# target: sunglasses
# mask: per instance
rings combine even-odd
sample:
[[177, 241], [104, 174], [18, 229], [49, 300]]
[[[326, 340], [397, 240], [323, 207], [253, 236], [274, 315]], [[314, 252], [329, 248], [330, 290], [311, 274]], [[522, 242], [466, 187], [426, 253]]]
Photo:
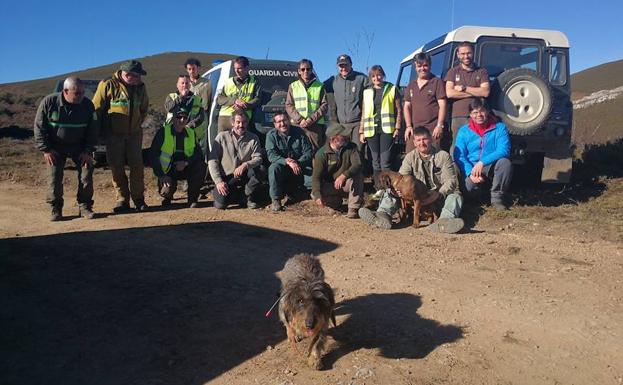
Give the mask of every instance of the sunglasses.
[[310, 72], [313, 70], [310, 68], [299, 68], [299, 71], [304, 72]]

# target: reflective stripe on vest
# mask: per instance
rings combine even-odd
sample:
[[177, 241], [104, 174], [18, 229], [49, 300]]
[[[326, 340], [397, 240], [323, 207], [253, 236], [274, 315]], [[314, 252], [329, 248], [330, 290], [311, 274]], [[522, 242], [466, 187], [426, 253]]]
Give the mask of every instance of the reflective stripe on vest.
[[[393, 134], [395, 130], [396, 117], [395, 106], [395, 86], [387, 81], [384, 86], [380, 113], [381, 115], [381, 127], [383, 132], [389, 134]], [[374, 90], [371, 88], [366, 88], [363, 93], [363, 105], [364, 109], [363, 113], [364, 125], [364, 136], [368, 138], [374, 136], [375, 132], [375, 121], [374, 106]]]
[[[164, 136], [159, 159], [162, 170], [165, 174], [169, 172], [173, 155], [176, 150], [176, 139], [172, 132], [173, 128], [169, 122], [164, 125]], [[194, 130], [185, 128], [186, 134], [184, 141], [184, 155], [188, 158], [194, 154], [196, 140]]]
[[[307, 118], [319, 108], [320, 104], [320, 100], [323, 84], [316, 79], [312, 83], [306, 90], [302, 80], [297, 80], [292, 83], [293, 98], [296, 109], [303, 118]], [[322, 117], [315, 123], [324, 124], [324, 117]]]
[[[253, 94], [255, 89], [256, 79], [254, 75], [250, 75], [240, 88], [237, 87], [234, 81], [233, 77], [228, 78], [224, 86], [224, 95], [230, 97], [234, 96], [242, 101], [247, 102], [252, 99]], [[232, 106], [222, 106], [219, 113], [219, 116], [226, 116], [231, 117], [231, 116], [235, 110]], [[247, 109], [246, 114], [248, 119], [251, 119], [252, 111], [248, 110]]]
[[[201, 107], [202, 107], [202, 98], [195, 94], [193, 96], [193, 102], [191, 110], [189, 117], [189, 120], [198, 115]], [[200, 140], [205, 136], [205, 131], [207, 116], [204, 116], [202, 123], [198, 126], [194, 128], [197, 139]], [[166, 116], [165, 123], [171, 123], [173, 116], [172, 112], [168, 112]], [[174, 100], [178, 97], [178, 93], [170, 93], [169, 97]], [[203, 112], [207, 115], [207, 113]]]

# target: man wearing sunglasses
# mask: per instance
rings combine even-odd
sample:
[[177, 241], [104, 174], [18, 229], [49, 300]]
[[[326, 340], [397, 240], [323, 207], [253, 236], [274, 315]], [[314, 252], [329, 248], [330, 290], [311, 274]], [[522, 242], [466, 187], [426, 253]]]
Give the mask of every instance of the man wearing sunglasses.
[[311, 141], [314, 153], [319, 148], [323, 146], [325, 141], [325, 132], [324, 115], [327, 110], [327, 101], [324, 86], [317, 78], [313, 71], [313, 65], [311, 61], [307, 59], [301, 59], [298, 65], [298, 79], [290, 84], [288, 90], [285, 105], [286, 110], [292, 124], [302, 128], [306, 135]]

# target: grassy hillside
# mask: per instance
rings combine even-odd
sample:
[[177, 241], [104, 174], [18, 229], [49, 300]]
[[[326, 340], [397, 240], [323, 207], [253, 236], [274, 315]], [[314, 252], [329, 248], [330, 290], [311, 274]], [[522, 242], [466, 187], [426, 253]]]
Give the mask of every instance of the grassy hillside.
[[[38, 100], [52, 91], [57, 81], [62, 80], [71, 75], [86, 79], [103, 79], [111, 76], [119, 67], [122, 62], [116, 62], [108, 65], [60, 75], [48, 78], [0, 85], [0, 127], [14, 125], [22, 127], [31, 127]], [[201, 72], [206, 71], [211, 68], [211, 64], [214, 60], [221, 59], [227, 60], [235, 56], [227, 54], [213, 54], [190, 52], [171, 52], [139, 58], [148, 75], [143, 77], [149, 94], [151, 107], [157, 111], [164, 110], [162, 105], [167, 94], [175, 89], [175, 84], [178, 74], [185, 73], [183, 64], [188, 57], [198, 58], [202, 62]]]
[[581, 71], [572, 75], [571, 79], [572, 91], [572, 98], [575, 100], [588, 95], [596, 91], [613, 89], [619, 86], [623, 86], [623, 60], [616, 61], [603, 64]]

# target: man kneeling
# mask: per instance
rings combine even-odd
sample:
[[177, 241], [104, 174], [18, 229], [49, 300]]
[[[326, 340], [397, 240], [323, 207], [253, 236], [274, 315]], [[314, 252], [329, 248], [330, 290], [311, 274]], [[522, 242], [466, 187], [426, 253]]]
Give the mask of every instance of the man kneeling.
[[327, 206], [333, 209], [339, 209], [342, 204], [342, 198], [348, 195], [348, 210], [347, 217], [351, 219], [359, 218], [357, 212], [361, 205], [363, 192], [363, 177], [360, 157], [356, 145], [350, 141], [346, 130], [340, 124], [333, 124], [327, 131], [326, 135], [328, 140], [326, 144], [318, 150], [313, 161], [312, 188], [312, 197], [318, 206]]
[[178, 109], [170, 122], [165, 124], [155, 135], [150, 149], [151, 155], [151, 162], [154, 173], [158, 179], [159, 194], [163, 197], [162, 206], [169, 206], [177, 187], [177, 180], [188, 180], [188, 202], [191, 208], [196, 208], [200, 189], [206, 173], [206, 167], [203, 154], [200, 147], [197, 143], [194, 129], [186, 127], [189, 111]]
[[[412, 175], [424, 183], [437, 198], [434, 204], [435, 210], [439, 215], [439, 219], [428, 227], [431, 231], [446, 233], [456, 233], [464, 227], [464, 221], [459, 217], [463, 200], [459, 188], [458, 180], [453, 162], [448, 153], [437, 149], [432, 144], [432, 137], [430, 131], [423, 127], [416, 127], [413, 132], [413, 143], [415, 148], [405, 156], [399, 171], [403, 175]], [[366, 208], [359, 209], [359, 216], [368, 223], [384, 229], [390, 229], [392, 217], [399, 207], [399, 200], [386, 191], [380, 201], [378, 211], [372, 212]]]
[[268, 170], [268, 175], [273, 211], [285, 211], [282, 201], [286, 192], [291, 199], [300, 191], [304, 189], [304, 169], [310, 168], [312, 160], [312, 145], [303, 130], [298, 127], [290, 127], [287, 115], [283, 112], [278, 112], [272, 117], [275, 128], [268, 133], [266, 139], [266, 151], [268, 159], [271, 163]]
[[218, 209], [226, 209], [229, 204], [238, 203], [240, 207], [247, 207], [252, 210], [258, 208], [256, 201], [257, 189], [264, 178], [265, 170], [262, 165], [262, 154], [259, 139], [255, 134], [247, 131], [247, 116], [243, 111], [237, 110], [232, 115], [231, 120], [232, 128], [218, 133], [213, 144], [208, 163], [210, 174], [216, 186], [213, 191], [214, 201], [214, 207]]

